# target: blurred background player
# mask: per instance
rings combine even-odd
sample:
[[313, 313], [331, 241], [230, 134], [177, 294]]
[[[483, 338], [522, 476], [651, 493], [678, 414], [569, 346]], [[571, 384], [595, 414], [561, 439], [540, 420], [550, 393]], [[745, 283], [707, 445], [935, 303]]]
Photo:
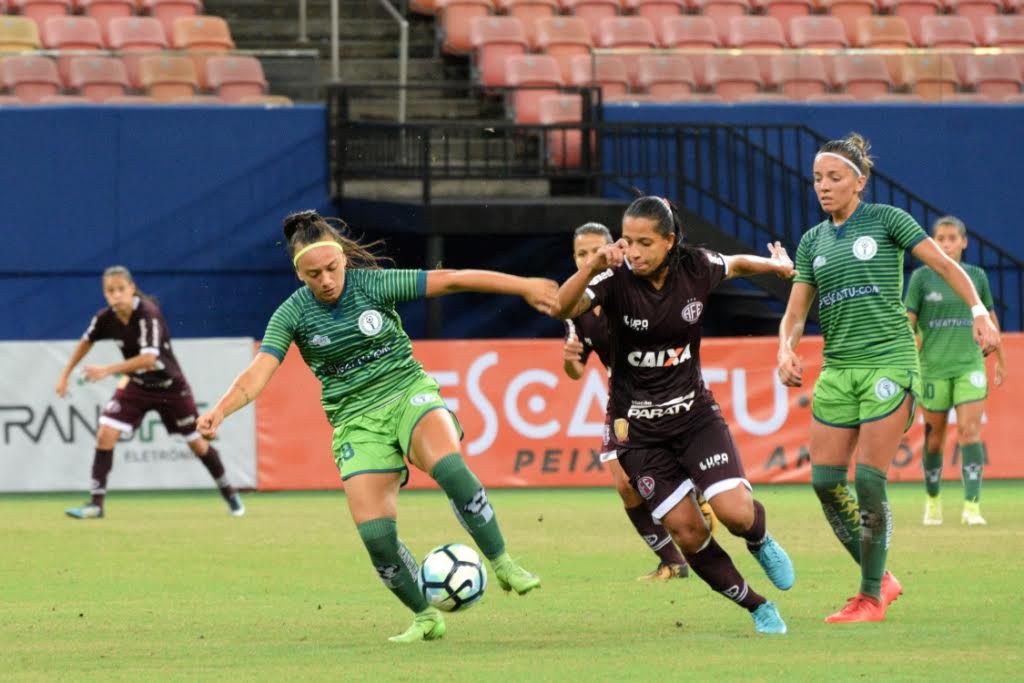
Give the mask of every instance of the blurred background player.
[[767, 532], [765, 506], [754, 500], [736, 447], [717, 403], [704, 383], [700, 367], [701, 317], [712, 290], [725, 279], [769, 272], [787, 279], [793, 276], [793, 265], [780, 245], [770, 246], [772, 259], [744, 255], [726, 256], [684, 245], [680, 217], [667, 200], [657, 197], [640, 197], [624, 212], [621, 241], [601, 247], [559, 290], [559, 317], [576, 318], [599, 305], [608, 323], [613, 356], [609, 410], [612, 420], [612, 440], [619, 462], [655, 520], [669, 530], [693, 571], [715, 590], [750, 612], [759, 633], [784, 634], [787, 628], [775, 605], [754, 591], [710, 532], [693, 495], [695, 486], [703, 491], [717, 517], [733, 534], [741, 537], [777, 589], [788, 590], [795, 581], [793, 566], [784, 550]]
[[[920, 357], [923, 385], [921, 404], [924, 409], [925, 437], [922, 459], [927, 496], [923, 521], [926, 526], [942, 524], [940, 489], [948, 412], [955, 407], [965, 501], [961, 516], [962, 524], [981, 525], [987, 524], [980, 512], [980, 497], [985, 451], [980, 435], [982, 418], [988, 386], [984, 357], [971, 334], [972, 318], [970, 309], [938, 273], [926, 265], [914, 271], [909, 281], [906, 303], [910, 324], [921, 336]], [[960, 263], [967, 244], [967, 231], [963, 221], [953, 216], [944, 216], [935, 222], [932, 229], [933, 239], [948, 257], [960, 264], [973, 283], [996, 328], [999, 327], [986, 272], [978, 266]], [[1002, 347], [996, 349], [995, 383], [1003, 384], [1007, 371]]]
[[79, 507], [67, 509], [65, 514], [76, 519], [95, 519], [104, 517], [107, 480], [113, 465], [113, 450], [121, 434], [129, 435], [140, 425], [145, 414], [152, 409], [158, 413], [168, 433], [181, 435], [215, 481], [233, 516], [243, 516], [245, 509], [239, 495], [230, 484], [218, 452], [196, 429], [197, 412], [191, 389], [180, 368], [172, 350], [168, 326], [156, 301], [139, 291], [129, 270], [121, 265], [105, 269], [102, 280], [103, 293], [108, 305], [96, 314], [73, 352], [56, 385], [57, 396], [65, 397], [71, 372], [99, 340], [109, 339], [116, 342], [125, 360], [108, 366], [86, 365], [83, 370], [84, 379], [93, 382], [121, 373], [125, 376], [112, 398], [106, 405], [99, 421], [92, 473], [91, 500]]
[[417, 580], [417, 561], [397, 537], [397, 495], [409, 476], [405, 459], [432, 477], [446, 494], [457, 517], [491, 563], [500, 587], [522, 595], [540, 586], [540, 579], [517, 565], [505, 551], [505, 541], [483, 486], [465, 463], [460, 451], [461, 427], [440, 396], [438, 386], [412, 355], [412, 346], [394, 306], [397, 302], [467, 291], [521, 296], [537, 310], [550, 315], [557, 303], [555, 282], [536, 278], [524, 278], [488, 271], [382, 269], [373, 249], [380, 244], [363, 245], [343, 234], [344, 222], [330, 222], [312, 210], [288, 216], [284, 222], [284, 235], [292, 264], [304, 285], [277, 308], [268, 325], [259, 351], [250, 366], [241, 373], [217, 404], [199, 419], [200, 432], [211, 437], [224, 419], [259, 396], [293, 344], [322, 384], [322, 405], [334, 429], [333, 453], [345, 485], [346, 500], [360, 536], [382, 581], [415, 615], [413, 623], [404, 633], [389, 639], [397, 643], [439, 639], [446, 634], [446, 624], [439, 610], [428, 605]]
[[[815, 193], [828, 218], [804, 234], [797, 249], [797, 275], [780, 328], [779, 375], [784, 385], [801, 387], [803, 367], [796, 351], [810, 307], [817, 295], [824, 347], [824, 367], [814, 388], [809, 443], [813, 486], [832, 530], [862, 570], [859, 592], [840, 610], [826, 618], [826, 623], [884, 621], [887, 606], [903, 592], [899, 583], [885, 568], [893, 523], [887, 495], [887, 470], [902, 436], [912, 422], [920, 375], [916, 344], [902, 305], [903, 261], [906, 250], [934, 269], [971, 308], [975, 336], [987, 351], [998, 345], [998, 334], [969, 277], [926, 234], [908, 213], [889, 205], [866, 203], [860, 199], [872, 167], [868, 142], [856, 134], [823, 144], [815, 157], [813, 171]], [[858, 454], [855, 476], [856, 498], [848, 487], [847, 472], [855, 449]]]

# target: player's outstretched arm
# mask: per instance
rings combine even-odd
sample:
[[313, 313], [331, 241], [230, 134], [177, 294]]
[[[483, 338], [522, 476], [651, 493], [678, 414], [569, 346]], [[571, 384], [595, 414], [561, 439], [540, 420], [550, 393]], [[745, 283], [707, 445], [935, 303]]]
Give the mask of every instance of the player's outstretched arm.
[[262, 391], [280, 364], [279, 360], [270, 353], [261, 352], [256, 355], [251, 363], [236, 379], [214, 407], [199, 417], [197, 427], [200, 434], [209, 439], [214, 437], [221, 423], [230, 415], [254, 400]]
[[770, 254], [770, 258], [746, 254], [724, 256], [728, 270], [726, 279], [762, 274], [773, 274], [784, 280], [791, 280], [798, 274], [790, 257], [779, 241], [767, 244]]
[[585, 294], [586, 289], [591, 280], [600, 273], [610, 268], [618, 267], [623, 263], [627, 246], [626, 241], [621, 239], [616, 242], [602, 247], [589, 257], [587, 264], [581, 268], [562, 284], [557, 293], [557, 306], [553, 316], [563, 320], [577, 317], [588, 310], [591, 304], [590, 300]]
[[807, 317], [817, 288], [807, 283], [796, 283], [791, 290], [787, 308], [780, 324], [779, 341], [779, 348], [777, 356], [779, 378], [785, 386], [802, 387], [802, 362], [796, 351], [797, 346], [802, 337]]
[[575, 334], [571, 334], [565, 342], [563, 346], [563, 369], [567, 376], [574, 380], [578, 380], [582, 377], [585, 370], [585, 366], [581, 361], [581, 356], [584, 350], [583, 344], [578, 339]]
[[125, 375], [140, 371], [147, 371], [152, 369], [156, 366], [159, 356], [155, 353], [141, 353], [137, 355], [120, 362], [105, 366], [88, 365], [83, 368], [83, 374], [88, 381], [95, 382], [112, 375], [121, 374]]
[[90, 351], [94, 344], [87, 339], [81, 339], [74, 350], [59, 378], [55, 388], [56, 394], [60, 397], [64, 397], [67, 393], [67, 386], [71, 373], [78, 364]]
[[462, 292], [472, 292], [520, 296], [535, 309], [546, 315], [551, 315], [556, 305], [557, 282], [542, 278], [526, 278], [493, 271], [465, 269], [467, 270], [436, 270], [427, 272], [426, 297], [431, 298]]
[[983, 303], [970, 278], [958, 263], [946, 255], [932, 238], [926, 238], [917, 244], [912, 250], [913, 255], [940, 275], [962, 300], [970, 306], [973, 318], [974, 337], [986, 356], [1000, 346], [999, 330], [993, 322], [986, 307]]

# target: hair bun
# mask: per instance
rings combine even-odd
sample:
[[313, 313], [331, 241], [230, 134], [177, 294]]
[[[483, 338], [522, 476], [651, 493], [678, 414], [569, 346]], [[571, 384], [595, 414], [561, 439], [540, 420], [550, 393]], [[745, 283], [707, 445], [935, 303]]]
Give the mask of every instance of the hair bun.
[[300, 230], [309, 227], [322, 220], [318, 212], [314, 210], [306, 210], [290, 214], [286, 216], [283, 222], [283, 230], [286, 241], [290, 242], [295, 234]]

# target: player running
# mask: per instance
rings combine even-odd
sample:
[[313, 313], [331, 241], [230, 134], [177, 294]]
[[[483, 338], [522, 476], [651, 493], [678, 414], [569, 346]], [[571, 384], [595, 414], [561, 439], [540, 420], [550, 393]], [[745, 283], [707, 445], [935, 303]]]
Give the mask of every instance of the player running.
[[398, 538], [396, 525], [398, 493], [409, 477], [405, 459], [434, 479], [449, 498], [456, 516], [491, 563], [500, 587], [522, 595], [540, 586], [540, 579], [517, 565], [509, 556], [494, 511], [479, 480], [467, 467], [460, 452], [461, 426], [439, 395], [439, 388], [413, 356], [411, 342], [394, 307], [397, 302], [467, 291], [519, 295], [539, 311], [550, 314], [556, 304], [555, 282], [477, 270], [415, 270], [381, 269], [373, 248], [343, 235], [344, 223], [325, 219], [312, 210], [290, 215], [284, 220], [284, 235], [291, 262], [304, 285], [279, 306], [270, 319], [259, 352], [212, 409], [199, 418], [200, 432], [211, 437], [225, 418], [257, 398], [294, 343], [322, 386], [322, 405], [333, 428], [333, 453], [345, 485], [346, 498], [359, 534], [382, 581], [415, 615], [412, 626], [390, 641], [409, 642], [440, 639], [447, 629], [441, 612], [427, 604], [417, 580], [417, 561]]
[[743, 255], [725, 256], [684, 245], [679, 216], [666, 199], [644, 196], [634, 201], [623, 215], [622, 240], [603, 247], [560, 288], [558, 318], [576, 318], [599, 305], [608, 321], [613, 359], [609, 410], [612, 420], [612, 440], [619, 462], [653, 517], [668, 529], [693, 571], [717, 591], [751, 612], [758, 632], [781, 634], [787, 629], [775, 605], [756, 593], [740, 574], [728, 555], [710, 533], [693, 496], [694, 485], [703, 490], [716, 516], [734, 535], [741, 536], [776, 588], [790, 589], [796, 576], [786, 552], [766, 531], [765, 508], [753, 498], [739, 455], [716, 401], [703, 382], [700, 367], [701, 317], [712, 290], [725, 279], [769, 272], [787, 279], [794, 275], [793, 265], [781, 245], [770, 246], [772, 259]]
[[[914, 271], [909, 282], [906, 305], [911, 326], [921, 337], [920, 356], [923, 384], [921, 403], [924, 409], [925, 437], [922, 459], [927, 496], [923, 521], [924, 525], [941, 525], [942, 509], [939, 494], [943, 463], [943, 453], [949, 409], [956, 408], [957, 434], [961, 455], [961, 469], [965, 500], [960, 522], [970, 526], [987, 524], [980, 512], [980, 494], [986, 449], [980, 439], [981, 422], [988, 386], [984, 357], [971, 335], [972, 318], [970, 310], [943, 279], [931, 268], [924, 266]], [[965, 224], [954, 216], [944, 216], [935, 222], [932, 229], [933, 239], [947, 256], [959, 263], [968, 243]], [[972, 281], [995, 326], [999, 327], [986, 274], [980, 267], [960, 263]], [[996, 351], [995, 383], [1001, 386], [1007, 374], [1004, 352], [999, 347]]]
[[113, 450], [121, 434], [130, 435], [141, 423], [145, 414], [152, 409], [158, 413], [168, 433], [181, 435], [215, 481], [233, 516], [242, 516], [245, 511], [241, 498], [229, 482], [218, 451], [196, 431], [197, 412], [191, 389], [180, 368], [173, 352], [168, 327], [156, 302], [138, 290], [129, 270], [122, 266], [111, 266], [104, 271], [102, 281], [104, 297], [109, 305], [97, 313], [73, 352], [56, 385], [57, 396], [65, 397], [72, 371], [98, 341], [108, 339], [116, 341], [125, 360], [108, 366], [86, 365], [83, 374], [86, 380], [96, 382], [106, 377], [121, 374], [125, 376], [112, 398], [106, 405], [99, 420], [92, 472], [91, 501], [65, 511], [68, 516], [77, 519], [98, 519], [104, 517], [107, 480], [113, 465]]
[[[866, 140], [856, 134], [823, 144], [813, 162], [814, 187], [821, 206], [830, 217], [804, 234], [797, 250], [797, 275], [780, 328], [779, 377], [786, 386], [802, 387], [802, 362], [796, 351], [809, 310], [816, 296], [824, 342], [824, 367], [814, 389], [809, 440], [813, 486], [831, 528], [861, 569], [860, 591], [840, 610], [825, 619], [829, 624], [884, 620], [887, 606], [902, 593], [902, 586], [885, 568], [892, 527], [891, 511], [887, 497], [887, 469], [904, 431], [911, 425], [920, 377], [915, 341], [901, 301], [903, 257], [906, 249], [933, 269], [972, 308], [974, 336], [988, 353], [998, 345], [998, 333], [967, 274], [933, 242], [908, 213], [889, 205], [866, 203], [860, 199], [872, 167]], [[858, 454], [855, 475], [856, 497], [848, 486], [847, 472], [854, 450]]]

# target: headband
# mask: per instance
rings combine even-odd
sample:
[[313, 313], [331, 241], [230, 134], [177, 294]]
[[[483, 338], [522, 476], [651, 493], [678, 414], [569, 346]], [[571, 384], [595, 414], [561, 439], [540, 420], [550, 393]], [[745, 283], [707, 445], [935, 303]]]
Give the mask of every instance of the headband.
[[821, 157], [832, 157], [842, 161], [852, 168], [858, 177], [864, 176], [864, 174], [856, 164], [844, 156], [830, 152], [819, 152], [815, 157], [815, 161]]
[[669, 213], [672, 214], [671, 206], [668, 201], [664, 198], [659, 196], [655, 196], [654, 198], [661, 202]]
[[331, 246], [335, 247], [344, 254], [344, 251], [342, 245], [334, 241], [318, 241], [304, 247], [299, 251], [296, 254], [293, 259], [293, 266], [297, 269], [298, 260], [306, 253], [311, 250], [323, 246]]

